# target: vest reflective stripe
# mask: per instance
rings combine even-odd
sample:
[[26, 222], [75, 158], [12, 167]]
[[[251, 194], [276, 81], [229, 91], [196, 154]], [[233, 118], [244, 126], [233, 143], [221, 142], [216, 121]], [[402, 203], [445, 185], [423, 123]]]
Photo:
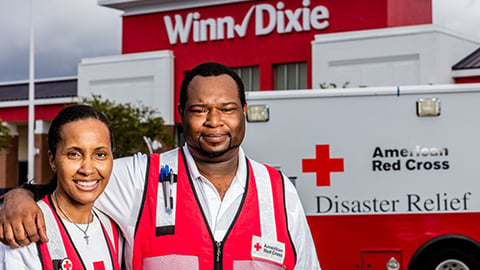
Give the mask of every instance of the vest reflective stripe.
[[261, 231], [261, 237], [273, 241], [277, 241], [277, 236], [275, 215], [273, 203], [273, 197], [270, 176], [266, 167], [254, 161], [250, 161], [255, 177], [255, 181], [257, 189], [258, 198], [259, 206], [259, 212]]
[[[43, 212], [47, 231], [47, 235], [50, 241], [46, 243], [39, 243], [42, 258], [41, 258], [44, 269], [49, 270], [55, 270], [60, 269], [58, 265], [54, 265], [54, 263], [59, 263], [66, 259], [70, 261], [73, 266], [72, 270], [78, 270], [85, 269], [83, 262], [79, 256], [67, 232], [59, 218], [55, 213], [48, 196], [37, 203]], [[113, 246], [118, 246], [118, 243], [112, 243], [113, 234], [118, 233], [112, 227], [113, 223], [109, 218], [105, 219], [105, 218], [100, 219], [100, 215], [94, 214], [98, 217], [102, 228], [103, 234], [105, 236], [110, 253], [110, 255], [114, 270], [121, 270], [118, 261], [118, 254]], [[106, 227], [110, 227], [111, 234], [107, 232]], [[104, 224], [107, 224], [111, 226], [104, 226]], [[108, 223], [104, 223], [105, 220]]]
[[[169, 269], [213, 269], [215, 243], [193, 189], [183, 157], [179, 148], [161, 155], [155, 154], [150, 155], [147, 181], [143, 209], [139, 217], [138, 226], [135, 232], [133, 270], [152, 270], [167, 265]], [[295, 265], [295, 251], [288, 232], [285, 209], [282, 177], [278, 171], [255, 162], [248, 160], [248, 178], [244, 201], [234, 222], [221, 247], [223, 269], [251, 269], [256, 266], [262, 265], [263, 269], [293, 269]], [[175, 202], [173, 212], [169, 215], [165, 209], [162, 184], [158, 180], [161, 165], [169, 164], [177, 175], [177, 183], [175, 187]], [[252, 246], [256, 236], [263, 239], [268, 243], [280, 243], [284, 250], [281, 264], [265, 261], [261, 262], [252, 255]], [[159, 227], [174, 227], [172, 234], [157, 234]]]
[[47, 245], [50, 256], [53, 259], [62, 259], [67, 257], [67, 255], [59, 227], [53, 212], [49, 205], [45, 201], [41, 200], [38, 203], [38, 204], [42, 211], [44, 215], [45, 225], [47, 229], [46, 231], [49, 241], [46, 245]]
[[[123, 238], [119, 236], [118, 228], [116, 224], [107, 216], [103, 214], [98, 214], [94, 210], [95, 215], [100, 221], [101, 226], [103, 230], [106, 235], [106, 239], [107, 243], [112, 255], [112, 258], [114, 258], [118, 261], [118, 265], [120, 265], [123, 258], [121, 257], [122, 251], [123, 242]], [[115, 260], [114, 263], [115, 265]]]
[[114, 227], [110, 226], [103, 226], [103, 224], [111, 224], [111, 222], [109, 218], [103, 215], [96, 215], [96, 216], [100, 221], [102, 225], [104, 230], [107, 234], [109, 239], [115, 239], [114, 232]]
[[[233, 228], [225, 241], [224, 252], [224, 260], [233, 264], [223, 269], [258, 269], [285, 269], [293, 269], [295, 266], [295, 251], [288, 232], [285, 208], [283, 182], [282, 177], [278, 170], [272, 168], [261, 164], [254, 165], [252, 160], [248, 160], [248, 180], [245, 201]], [[273, 213], [267, 214], [276, 220], [269, 225], [275, 224], [276, 236], [260, 230], [268, 230], [268, 224], [260, 224], [262, 220], [259, 207], [261, 207], [260, 198], [265, 196], [262, 190], [257, 189], [257, 186], [265, 188], [255, 182], [268, 180], [272, 193]], [[266, 251], [280, 251], [278, 256], [266, 256], [261, 252]], [[256, 175], [262, 166], [260, 175]]]

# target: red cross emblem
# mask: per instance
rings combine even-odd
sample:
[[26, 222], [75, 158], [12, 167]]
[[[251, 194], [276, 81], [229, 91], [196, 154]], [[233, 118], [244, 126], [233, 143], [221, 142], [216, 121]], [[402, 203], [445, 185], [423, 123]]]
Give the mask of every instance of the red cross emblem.
[[255, 248], [257, 252], [262, 248], [260, 244], [258, 242], [254, 245], [254, 249]]
[[329, 145], [316, 145], [316, 154], [315, 159], [302, 159], [302, 172], [307, 173], [316, 173], [316, 186], [330, 186], [330, 172], [344, 172], [344, 165], [343, 158], [330, 158]]
[[61, 264], [62, 269], [65, 270], [71, 270], [73, 266], [71, 262], [68, 258], [67, 258], [63, 260]]

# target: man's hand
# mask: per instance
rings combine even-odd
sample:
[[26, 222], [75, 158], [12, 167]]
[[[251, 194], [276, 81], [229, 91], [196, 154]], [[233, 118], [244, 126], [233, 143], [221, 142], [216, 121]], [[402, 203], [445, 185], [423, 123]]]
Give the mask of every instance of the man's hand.
[[48, 242], [43, 214], [33, 198], [33, 194], [28, 190], [21, 188], [16, 188], [6, 194], [3, 205], [0, 209], [0, 241], [5, 244], [15, 248], [39, 241]]

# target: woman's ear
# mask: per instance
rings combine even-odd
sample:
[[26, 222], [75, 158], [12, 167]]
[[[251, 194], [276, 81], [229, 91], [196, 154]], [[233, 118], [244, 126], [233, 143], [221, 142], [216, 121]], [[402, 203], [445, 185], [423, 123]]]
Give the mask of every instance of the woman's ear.
[[55, 160], [53, 155], [49, 149], [48, 154], [49, 163], [51, 168], [51, 169], [54, 174], [56, 173], [56, 169]]

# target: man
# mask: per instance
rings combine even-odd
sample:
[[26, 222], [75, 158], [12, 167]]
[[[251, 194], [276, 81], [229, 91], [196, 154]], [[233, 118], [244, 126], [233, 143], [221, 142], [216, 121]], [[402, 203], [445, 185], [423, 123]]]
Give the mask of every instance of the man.
[[[126, 238], [124, 257], [127, 269], [320, 269], [313, 242], [301, 203], [294, 187], [285, 176], [274, 169], [260, 164], [246, 157], [240, 146], [245, 134], [246, 103], [243, 83], [236, 73], [224, 65], [210, 62], [201, 64], [188, 73], [181, 85], [178, 111], [182, 120], [186, 145], [160, 155], [137, 155], [116, 160], [110, 182], [102, 196], [98, 199], [96, 205], [116, 221]], [[28, 244], [30, 240], [46, 239], [40, 214], [31, 209], [33, 202], [21, 192], [11, 198], [7, 197], [0, 214], [0, 238], [14, 246], [18, 243]], [[27, 212], [19, 217], [15, 215], [16, 211]], [[40, 230], [38, 234], [34, 223], [39, 224]]]

